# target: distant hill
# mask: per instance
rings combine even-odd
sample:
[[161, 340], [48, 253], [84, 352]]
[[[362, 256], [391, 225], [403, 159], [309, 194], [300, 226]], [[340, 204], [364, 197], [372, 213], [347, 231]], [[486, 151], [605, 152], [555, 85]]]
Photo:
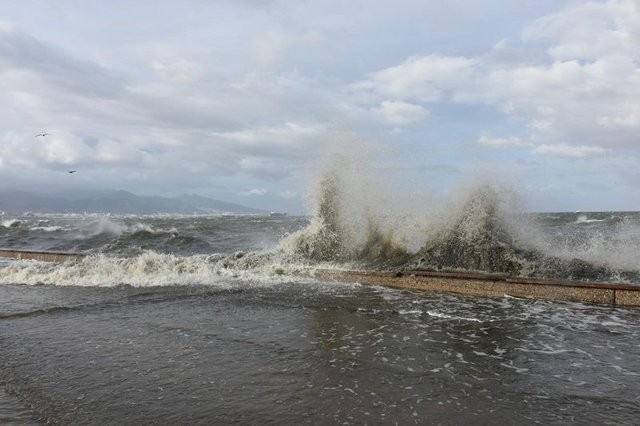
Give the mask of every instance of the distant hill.
[[154, 196], [140, 196], [126, 191], [68, 192], [51, 195], [34, 194], [23, 191], [6, 191], [0, 193], [0, 211], [13, 212], [23, 212], [30, 211], [46, 213], [83, 213], [146, 214], [162, 213], [191, 214], [267, 214], [270, 212], [196, 195], [183, 195], [173, 198]]

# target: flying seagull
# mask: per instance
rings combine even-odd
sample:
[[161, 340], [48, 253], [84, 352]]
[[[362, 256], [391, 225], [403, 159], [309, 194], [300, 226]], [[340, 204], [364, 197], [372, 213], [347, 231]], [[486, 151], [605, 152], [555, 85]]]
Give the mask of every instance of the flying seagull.
[[69, 174], [76, 173], [76, 170], [69, 170], [68, 172]]
[[44, 137], [49, 135], [49, 133], [45, 133], [47, 132], [44, 133], [40, 133], [35, 135], [35, 137]]

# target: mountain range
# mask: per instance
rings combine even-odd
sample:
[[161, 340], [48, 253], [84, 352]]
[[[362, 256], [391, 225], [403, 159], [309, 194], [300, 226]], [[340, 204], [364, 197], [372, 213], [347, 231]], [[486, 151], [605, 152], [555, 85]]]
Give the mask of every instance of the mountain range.
[[165, 213], [182, 214], [269, 214], [267, 210], [262, 210], [192, 194], [186, 194], [171, 198], [158, 196], [141, 196], [125, 191], [67, 192], [52, 194], [36, 194], [23, 191], [5, 191], [0, 193], [0, 211], [11, 212], [24, 212], [29, 211], [45, 213], [84, 213], [145, 214]]

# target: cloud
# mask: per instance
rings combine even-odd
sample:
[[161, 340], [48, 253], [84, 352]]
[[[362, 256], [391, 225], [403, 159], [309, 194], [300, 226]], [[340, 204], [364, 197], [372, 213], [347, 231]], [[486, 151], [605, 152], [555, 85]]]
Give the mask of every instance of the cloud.
[[381, 116], [382, 120], [387, 123], [395, 125], [406, 125], [425, 120], [429, 116], [429, 112], [422, 106], [405, 102], [397, 101], [383, 101], [378, 108], [374, 109], [375, 113]]
[[556, 61], [549, 65], [521, 66], [508, 69], [493, 69], [486, 77], [484, 93], [477, 93], [484, 102], [500, 106], [508, 115], [526, 120], [531, 130], [546, 139], [562, 139], [576, 143], [600, 145], [631, 145], [637, 140], [635, 134], [640, 124], [629, 119], [640, 106], [640, 88], [640, 68], [629, 58], [603, 58], [591, 63], [581, 63], [577, 60], [565, 61]]
[[174, 56], [169, 59], [156, 59], [151, 61], [151, 67], [160, 77], [168, 81], [182, 84], [193, 83], [202, 77], [204, 73], [203, 67], [197, 62], [187, 60], [179, 57]]
[[[133, 6], [124, 13], [92, 4], [73, 4], [73, 15], [49, 8], [50, 17], [26, 1], [7, 7], [5, 17], [16, 23], [0, 23], [0, 111], [4, 129], [0, 135], [0, 186], [22, 181], [25, 168], [44, 182], [69, 165], [83, 169], [82, 180], [132, 189], [141, 184], [148, 192], [184, 187], [204, 188], [223, 181], [235, 197], [247, 188], [270, 188], [265, 197], [284, 204], [288, 194], [300, 194], [310, 164], [322, 155], [327, 143], [343, 132], [399, 148], [395, 153], [409, 156], [400, 160], [408, 169], [421, 164], [448, 164], [455, 160], [456, 180], [468, 167], [468, 160], [459, 150], [463, 141], [475, 140], [477, 147], [488, 149], [484, 158], [539, 160], [538, 175], [556, 164], [571, 165], [565, 172], [588, 173], [587, 165], [640, 155], [640, 6], [633, 0], [566, 2], [561, 3], [533, 2], [526, 9], [493, 1], [469, 6], [463, 17], [455, 7], [405, 1], [392, 8], [367, 4], [367, 19], [353, 21], [349, 16], [363, 5], [341, 2], [298, 5], [280, 2], [259, 5], [247, 2], [197, 2], [190, 14], [176, 13], [185, 7], [179, 2], [168, 2], [161, 8]], [[123, 26], [117, 33], [103, 30], [120, 21], [142, 24]], [[36, 142], [32, 134], [48, 130], [55, 136]], [[468, 23], [468, 32], [450, 31], [462, 22]], [[496, 19], [474, 18], [480, 8]]]
[[81, 139], [70, 133], [57, 131], [47, 136], [40, 138], [35, 138], [33, 134], [26, 135], [15, 132], [8, 132], [0, 137], [0, 157], [4, 158], [7, 165], [14, 165], [23, 168], [30, 169], [29, 173], [43, 169], [59, 169], [84, 163], [93, 162], [91, 153], [92, 149], [85, 144]]
[[287, 190], [285, 191], [283, 191], [278, 194], [279, 196], [280, 197], [284, 199], [289, 200], [293, 199], [297, 197], [297, 193], [293, 191]]
[[74, 58], [61, 49], [50, 46], [29, 35], [19, 32], [8, 25], [0, 26], [0, 71], [4, 76], [17, 81], [37, 81], [45, 85], [64, 88], [70, 92], [83, 97], [89, 97], [94, 96], [108, 98], [116, 98], [122, 95], [125, 89], [126, 81], [124, 77], [93, 62]]
[[316, 31], [307, 31], [299, 34], [270, 31], [258, 36], [253, 42], [253, 52], [257, 63], [264, 67], [272, 66], [284, 56], [287, 50], [297, 47], [303, 47], [308, 48], [316, 46], [320, 44], [324, 41], [324, 36]]
[[[140, 175], [174, 174], [181, 173], [199, 181], [195, 176], [246, 176], [267, 180], [278, 180], [290, 175], [299, 162], [313, 158], [308, 155], [327, 139], [324, 123], [304, 118], [325, 115], [312, 108], [291, 114], [291, 105], [307, 98], [315, 90], [303, 79], [283, 76], [217, 75], [215, 79], [206, 78], [211, 69], [207, 61], [170, 55], [175, 49], [155, 46], [151, 51], [154, 59], [141, 61], [142, 70], [154, 71], [142, 79], [76, 56], [53, 45], [21, 32], [8, 25], [1, 25], [0, 37], [0, 87], [7, 95], [0, 103], [4, 119], [12, 130], [0, 136], [0, 155], [5, 166], [29, 167], [34, 170], [75, 165], [85, 168], [85, 176], [93, 174], [106, 178], [105, 173], [115, 176], [133, 168]], [[312, 32], [300, 35], [300, 43], [317, 43], [320, 37]], [[33, 133], [47, 130], [53, 135], [36, 143]], [[322, 108], [321, 96], [315, 96]]]
[[354, 89], [371, 93], [384, 98], [414, 100], [425, 102], [431, 102], [441, 99], [447, 94], [448, 90], [459, 85], [461, 81], [467, 80], [474, 69], [475, 63], [474, 59], [459, 57], [449, 57], [436, 54], [424, 56], [412, 56], [399, 65], [387, 68], [369, 74], [366, 79], [353, 84]]
[[274, 160], [256, 157], [245, 157], [240, 159], [239, 166], [240, 171], [252, 177], [265, 180], [278, 180], [287, 177], [291, 174], [291, 167], [284, 166], [279, 162]]
[[[539, 19], [524, 29], [520, 43], [499, 42], [493, 50], [481, 55], [467, 57], [436, 54], [410, 57], [399, 64], [368, 74], [367, 78], [351, 85], [361, 102], [377, 103], [382, 99], [392, 99], [396, 102], [408, 102], [432, 111], [464, 105], [473, 106], [488, 106], [501, 112], [509, 119], [524, 123], [526, 128], [501, 139], [479, 135], [479, 145], [496, 148], [538, 146], [537, 153], [555, 153], [573, 157], [585, 157], [604, 149], [640, 149], [637, 136], [640, 130], [640, 5], [632, 0], [577, 3], [552, 15]], [[530, 51], [539, 54], [516, 54]], [[558, 145], [555, 150], [547, 147]]]
[[605, 154], [611, 150], [594, 146], [573, 146], [565, 144], [558, 144], [554, 145], [544, 144], [534, 148], [532, 153], [544, 155], [553, 155], [562, 157], [577, 158], [585, 158]]
[[263, 188], [255, 188], [253, 189], [252, 189], [242, 193], [242, 195], [249, 196], [262, 196], [267, 194], [267, 191]]
[[269, 157], [299, 157], [308, 154], [310, 147], [324, 134], [325, 128], [321, 123], [303, 123], [287, 122], [279, 126], [262, 126], [257, 128], [223, 132], [214, 132], [213, 136], [225, 141], [232, 142], [229, 149], [247, 154]]
[[522, 148], [531, 147], [534, 145], [530, 142], [525, 141], [518, 137], [513, 136], [504, 138], [493, 138], [483, 135], [478, 139], [478, 144], [489, 147], [494, 148]]
[[603, 2], [589, 1], [576, 3], [560, 11], [541, 18], [526, 27], [522, 35], [523, 39], [528, 42], [551, 42], [547, 52], [554, 60], [561, 61], [580, 60], [595, 61], [604, 57], [620, 55], [630, 57], [637, 56], [640, 42], [640, 4], [633, 0], [616, 0]]

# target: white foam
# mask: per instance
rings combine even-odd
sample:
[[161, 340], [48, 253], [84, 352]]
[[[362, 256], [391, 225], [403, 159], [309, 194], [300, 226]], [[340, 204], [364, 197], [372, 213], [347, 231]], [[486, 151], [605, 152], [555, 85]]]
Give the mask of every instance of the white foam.
[[13, 259], [8, 258], [4, 258], [0, 257], [0, 268], [5, 268], [3, 267], [18, 265], [27, 261], [23, 260]]
[[602, 222], [605, 220], [603, 219], [590, 219], [585, 215], [579, 215], [575, 222], [576, 223], [585, 223]]
[[438, 318], [459, 320], [475, 322], [483, 322], [479, 319], [475, 318], [465, 317], [455, 316], [439, 312], [433, 311], [426, 311], [426, 313], [430, 316]]
[[615, 268], [626, 270], [637, 270], [640, 263], [640, 251], [638, 247], [640, 243], [640, 226], [632, 220], [624, 219], [613, 227], [593, 233], [577, 246], [569, 246], [565, 247], [561, 245], [549, 249], [550, 252], [561, 257], [568, 258], [579, 258], [598, 265], [604, 265]]
[[140, 232], [144, 232], [152, 234], [179, 234], [178, 230], [174, 227], [168, 229], [156, 228], [152, 225], [138, 222], [130, 226], [125, 227], [125, 231], [128, 232], [135, 233]]
[[62, 226], [35, 226], [30, 228], [30, 230], [35, 231], [54, 232], [60, 231], [64, 229]]
[[10, 219], [2, 221], [2, 226], [6, 228], [16, 227], [22, 224], [22, 221], [18, 219]]
[[91, 235], [93, 236], [101, 234], [110, 234], [118, 236], [123, 234], [127, 230], [127, 226], [125, 225], [111, 220], [107, 217], [100, 217], [99, 220], [92, 225], [92, 230]]
[[401, 315], [419, 315], [423, 314], [423, 311], [419, 310], [400, 310], [397, 312]]
[[[306, 266], [293, 263], [283, 263], [276, 257], [267, 257], [256, 254], [235, 260], [231, 257], [212, 255], [179, 256], [148, 251], [134, 257], [125, 258], [102, 255], [91, 255], [76, 263], [69, 262], [63, 263], [28, 262], [0, 264], [0, 283], [9, 283], [33, 285], [42, 284], [50, 285], [111, 287], [119, 285], [128, 285], [139, 287], [182, 285], [209, 285], [228, 287], [233, 279], [238, 278], [256, 285], [270, 285], [290, 281], [290, 274], [295, 271], [299, 271]], [[297, 277], [295, 281], [305, 281]]]

